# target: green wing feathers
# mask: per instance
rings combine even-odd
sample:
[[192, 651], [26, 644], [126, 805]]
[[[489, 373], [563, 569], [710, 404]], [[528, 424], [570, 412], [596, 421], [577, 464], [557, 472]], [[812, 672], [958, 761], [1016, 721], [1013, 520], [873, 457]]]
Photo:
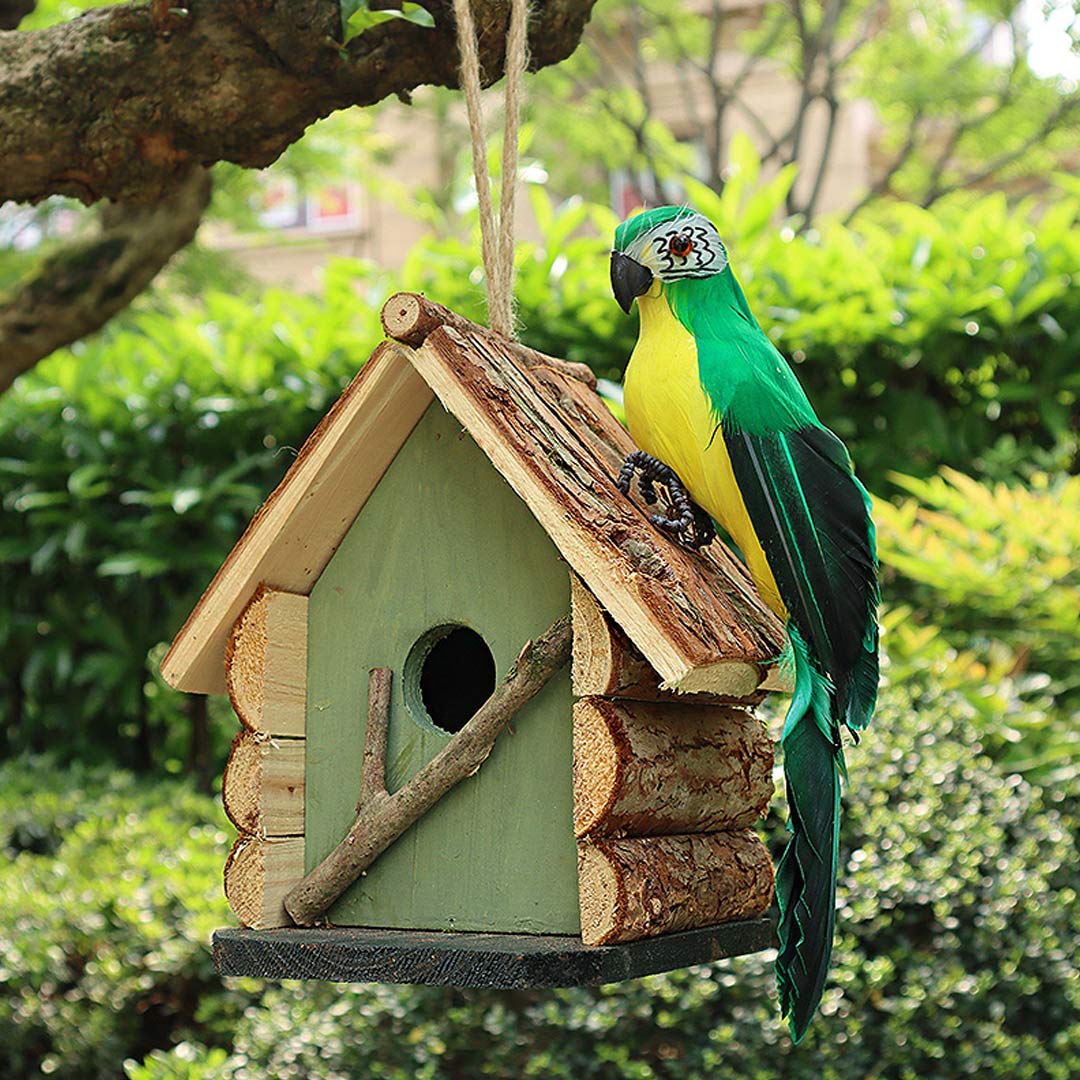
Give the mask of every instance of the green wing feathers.
[[782, 1012], [790, 1015], [793, 1038], [801, 1039], [821, 997], [831, 956], [834, 921], [841, 778], [844, 773], [841, 724], [856, 733], [867, 726], [874, 708], [878, 684], [877, 567], [869, 498], [853, 474], [845, 448], [832, 433], [817, 424], [768, 434], [752, 434], [736, 427], [737, 414], [724, 417], [724, 437], [739, 488], [789, 614], [788, 629], [795, 659], [796, 684], [782, 739], [792, 838], [777, 869], [777, 890], [780, 912], [777, 976]]
[[844, 444], [820, 424], [791, 368], [760, 329], [730, 268], [712, 278], [664, 284], [674, 314], [696, 339], [700, 381], [720, 428], [739, 490], [789, 615], [788, 630], [796, 663], [796, 686], [782, 737], [792, 837], [777, 870], [777, 891], [781, 915], [777, 974], [782, 1010], [791, 1017], [793, 1037], [800, 1039], [821, 997], [829, 965], [833, 935], [841, 779], [844, 774], [841, 726], [856, 734], [868, 725], [874, 709], [878, 685], [877, 564], [869, 496], [855, 477]]
[[835, 899], [840, 816], [840, 777], [843, 770], [843, 751], [820, 730], [829, 717], [830, 691], [827, 682], [814, 669], [797, 630], [792, 632], [797, 682], [783, 743], [791, 838], [777, 868], [777, 893], [780, 913], [779, 932], [780, 946], [776, 963], [777, 983], [782, 1015], [789, 1016], [793, 1041], [802, 1039], [822, 995], [831, 959], [835, 914]]
[[816, 425], [765, 435], [753, 435], [737, 428], [731, 413], [724, 421], [724, 437], [738, 485], [793, 625], [799, 633], [818, 672], [831, 682], [835, 699], [834, 719], [858, 731], [867, 725], [875, 703], [877, 683], [877, 568], [869, 496], [853, 475], [844, 445], [829, 430]]

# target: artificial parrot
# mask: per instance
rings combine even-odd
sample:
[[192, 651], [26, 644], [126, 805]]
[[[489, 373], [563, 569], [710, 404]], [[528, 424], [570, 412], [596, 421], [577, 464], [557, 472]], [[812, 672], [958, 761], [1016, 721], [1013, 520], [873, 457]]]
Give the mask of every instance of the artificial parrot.
[[873, 714], [878, 686], [877, 562], [869, 499], [840, 440], [819, 421], [795, 375], [753, 316], [714, 225], [690, 208], [666, 206], [634, 215], [617, 228], [610, 275], [615, 298], [628, 314], [637, 298], [641, 331], [624, 378], [626, 425], [640, 451], [629, 456], [618, 480], [624, 493], [638, 470], [645, 500], [656, 501], [655, 482], [668, 488], [669, 510], [651, 518], [694, 548], [712, 539], [714, 518], [739, 546], [762, 598], [785, 624], [796, 683], [781, 735], [791, 837], [777, 868], [779, 946], [776, 967], [780, 1006], [796, 1042], [802, 1038], [821, 997], [830, 962], [834, 925], [841, 785], [845, 772], [841, 725], [857, 738]]

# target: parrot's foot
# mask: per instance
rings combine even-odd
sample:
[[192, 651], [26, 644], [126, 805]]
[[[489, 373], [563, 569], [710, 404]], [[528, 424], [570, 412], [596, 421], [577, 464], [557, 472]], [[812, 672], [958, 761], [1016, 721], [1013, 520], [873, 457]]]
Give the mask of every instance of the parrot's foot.
[[694, 550], [707, 546], [716, 536], [715, 527], [710, 516], [690, 499], [681, 480], [671, 468], [645, 452], [638, 450], [629, 454], [618, 475], [617, 485], [624, 495], [629, 495], [635, 471], [640, 473], [639, 488], [645, 503], [650, 506], [660, 501], [655, 484], [661, 484], [665, 490], [664, 513], [650, 514], [650, 521], [658, 527], [674, 534], [681, 543]]

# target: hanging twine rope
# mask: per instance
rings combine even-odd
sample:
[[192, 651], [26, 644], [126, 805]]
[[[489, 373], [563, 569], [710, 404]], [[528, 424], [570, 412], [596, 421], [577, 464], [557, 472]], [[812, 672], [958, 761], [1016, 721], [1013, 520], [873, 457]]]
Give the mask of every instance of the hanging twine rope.
[[498, 333], [514, 338], [513, 296], [514, 278], [514, 222], [521, 90], [527, 59], [528, 0], [512, 0], [505, 61], [506, 81], [504, 135], [499, 213], [494, 210], [487, 160], [481, 93], [481, 82], [477, 36], [470, 0], [454, 0], [458, 44], [461, 58], [461, 83], [464, 91], [471, 141], [474, 174], [479, 206], [483, 261], [486, 279], [489, 325]]

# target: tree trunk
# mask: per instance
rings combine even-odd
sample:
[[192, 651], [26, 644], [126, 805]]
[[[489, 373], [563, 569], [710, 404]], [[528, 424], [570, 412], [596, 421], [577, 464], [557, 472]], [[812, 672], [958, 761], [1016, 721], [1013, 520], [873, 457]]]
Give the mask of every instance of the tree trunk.
[[199, 790], [209, 794], [213, 791], [214, 765], [211, 755], [208, 703], [206, 695], [197, 694], [189, 696], [186, 703], [190, 726], [190, 733], [187, 772], [194, 776]]
[[0, 393], [7, 389], [15, 378], [55, 350], [98, 329], [143, 291], [172, 256], [193, 239], [211, 195], [210, 175], [201, 168], [189, 169], [162, 201], [153, 206], [114, 206], [102, 214], [102, 230], [90, 239], [67, 244], [44, 259], [7, 302], [0, 302]]
[[138, 688], [137, 724], [134, 751], [134, 771], [144, 775], [150, 773], [153, 762], [153, 743], [146, 697], [140, 684]]

